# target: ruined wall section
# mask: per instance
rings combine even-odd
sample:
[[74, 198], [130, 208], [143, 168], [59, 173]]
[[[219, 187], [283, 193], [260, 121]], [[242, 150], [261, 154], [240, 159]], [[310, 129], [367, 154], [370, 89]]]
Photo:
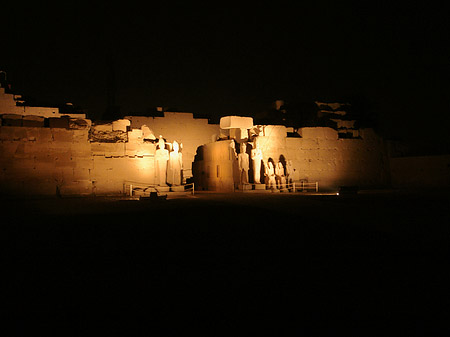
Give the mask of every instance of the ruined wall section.
[[192, 177], [192, 166], [197, 148], [201, 145], [210, 143], [220, 134], [220, 126], [216, 124], [209, 124], [207, 119], [195, 119], [192, 113], [187, 113], [165, 112], [163, 117], [128, 116], [124, 118], [131, 120], [131, 128], [141, 128], [143, 124], [151, 129], [157, 138], [161, 135], [165, 138], [167, 142], [171, 143], [175, 140], [183, 145], [182, 153], [183, 157], [184, 177]]
[[[151, 184], [155, 183], [154, 170], [154, 155], [156, 147], [153, 143], [144, 143], [140, 130], [125, 132], [122, 138], [128, 140], [120, 142], [89, 142], [90, 120], [89, 123], [70, 124], [69, 128], [25, 127], [0, 126], [0, 183], [2, 195], [86, 195], [119, 194], [123, 192], [123, 184], [125, 180]], [[71, 130], [70, 126], [79, 128]]]
[[132, 181], [151, 185], [155, 183], [155, 164], [154, 159], [157, 143], [146, 138], [141, 126], [146, 124], [158, 138], [160, 134], [171, 143], [174, 139], [183, 144], [184, 179], [192, 176], [191, 166], [197, 147], [211, 141], [219, 132], [219, 125], [210, 125], [206, 119], [194, 119], [192, 114], [180, 113], [167, 113], [165, 118], [137, 117], [130, 117], [131, 123], [127, 120], [121, 120], [110, 123], [100, 123], [91, 125], [91, 120], [63, 118], [45, 118], [37, 116], [31, 121], [22, 116], [3, 115], [0, 119], [0, 195], [89, 195], [118, 194], [123, 193], [123, 185], [125, 181]]
[[3, 114], [24, 114], [24, 107], [22, 106], [17, 106], [17, 102], [21, 97], [17, 95], [11, 94], [5, 92], [5, 88], [0, 88], [0, 113]]
[[[21, 95], [10, 94], [5, 92], [5, 88], [0, 88], [0, 115], [6, 115], [6, 114], [22, 116], [38, 116], [47, 118], [54, 117], [59, 117], [64, 116], [59, 112], [59, 108], [55, 107], [39, 107], [27, 106], [23, 100]], [[86, 118], [86, 114], [63, 114], [75, 118]]]
[[87, 139], [89, 130], [73, 130], [57, 128], [31, 127], [19, 127], [1, 126], [0, 131], [0, 185], [2, 189], [1, 194], [6, 195], [55, 195], [59, 193], [64, 194], [92, 194], [91, 172], [93, 168], [90, 146]]
[[[126, 120], [103, 124], [93, 125], [86, 119], [51, 118], [46, 121], [21, 119], [20, 126], [9, 126], [16, 120], [0, 120], [0, 193], [4, 195], [85, 195], [119, 194], [123, 192], [123, 181], [133, 181], [150, 184], [155, 184], [155, 162], [156, 142], [145, 138], [145, 131], [141, 128], [144, 124], [151, 128], [156, 137], [162, 136], [170, 142], [174, 140], [183, 143], [183, 156], [185, 169], [190, 169], [198, 147], [204, 144], [204, 169], [199, 172], [210, 177], [208, 184], [219, 190], [227, 189], [235, 179], [231, 170], [229, 141], [211, 142], [220, 132], [218, 125], [211, 125], [204, 119], [194, 119], [192, 114], [178, 113], [166, 113], [166, 117], [130, 117], [131, 123]], [[388, 183], [388, 167], [383, 142], [371, 129], [362, 129], [358, 139], [339, 139], [336, 130], [328, 128], [304, 128], [299, 130], [299, 137], [288, 137], [285, 126], [264, 126], [264, 133], [256, 138], [263, 152], [265, 162], [270, 156], [277, 162], [282, 154], [286, 160], [291, 160], [295, 169], [294, 180], [319, 181], [321, 189], [334, 188], [341, 185], [378, 186]], [[189, 171], [185, 172], [185, 178], [190, 176]]]
[[355, 139], [339, 138], [336, 130], [327, 127], [301, 128], [298, 133], [301, 137], [287, 137], [286, 129], [282, 126], [264, 126], [264, 136], [258, 136], [256, 140], [263, 151], [263, 158], [265, 162], [271, 157], [276, 163], [282, 155], [285, 160], [291, 160], [295, 170], [294, 175], [294, 181], [305, 180], [312, 182], [318, 181], [321, 189], [334, 189], [342, 185], [357, 185], [363, 187], [386, 186], [389, 182], [389, 167], [383, 140], [370, 129], [359, 129], [360, 138]]

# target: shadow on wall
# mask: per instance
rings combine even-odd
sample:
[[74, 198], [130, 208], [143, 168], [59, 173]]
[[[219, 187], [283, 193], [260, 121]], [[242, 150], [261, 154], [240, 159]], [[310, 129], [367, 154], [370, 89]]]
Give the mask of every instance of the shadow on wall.
[[287, 165], [286, 160], [283, 154], [282, 153], [279, 157], [279, 162], [281, 162], [283, 166], [284, 174], [286, 177], [286, 169]]
[[249, 161], [250, 163], [248, 173], [249, 183], [254, 183], [254, 171], [253, 166], [251, 163], [251, 152], [253, 148], [253, 145], [249, 142], [248, 141], [246, 148], [246, 152], [248, 155]]

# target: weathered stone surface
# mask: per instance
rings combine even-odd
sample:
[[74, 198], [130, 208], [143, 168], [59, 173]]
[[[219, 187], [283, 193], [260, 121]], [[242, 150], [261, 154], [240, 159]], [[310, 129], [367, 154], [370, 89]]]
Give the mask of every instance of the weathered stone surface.
[[77, 118], [71, 118], [69, 121], [69, 128], [72, 129], [83, 130], [90, 129], [92, 124], [91, 120], [87, 119]]
[[113, 121], [112, 124], [112, 131], [118, 131], [127, 132], [127, 129], [131, 124], [130, 120], [126, 119], [118, 119], [120, 120]]
[[91, 128], [93, 132], [112, 132], [113, 130], [113, 128], [112, 123], [107, 123], [103, 124], [96, 124], [92, 125], [92, 128]]
[[128, 139], [127, 134], [128, 133], [120, 130], [112, 130], [112, 124], [111, 123], [105, 124], [93, 125], [90, 129], [89, 136], [89, 140], [92, 142], [117, 143], [115, 142], [126, 142]]
[[21, 115], [9, 114], [3, 114], [2, 117], [2, 125], [5, 126], [22, 126], [22, 117]]
[[148, 126], [144, 125], [142, 125], [141, 128], [143, 135], [143, 139], [146, 140], [156, 140], [156, 137], [153, 132]]
[[275, 125], [268, 125], [264, 126], [264, 135], [265, 137], [278, 138], [284, 139], [287, 135], [287, 130], [285, 126]]
[[23, 126], [26, 127], [44, 127], [44, 122], [45, 118], [44, 117], [31, 115], [32, 116], [23, 116], [22, 123]]
[[253, 127], [253, 118], [249, 117], [233, 116], [225, 116], [220, 119], [220, 128], [223, 129], [249, 129]]
[[59, 128], [68, 129], [69, 127], [69, 118], [62, 117], [60, 118], [48, 118], [50, 128]]
[[305, 127], [307, 128], [303, 128], [299, 129], [299, 134], [305, 139], [327, 139], [331, 140], [338, 139], [338, 135], [336, 130], [326, 127]]
[[140, 129], [134, 129], [130, 131], [128, 131], [128, 138], [129, 142], [133, 142], [140, 143], [143, 141], [143, 131]]
[[64, 142], [72, 142], [73, 138], [73, 133], [71, 130], [67, 130], [62, 128], [53, 128], [55, 129], [51, 129], [53, 141], [57, 142], [55, 143]]

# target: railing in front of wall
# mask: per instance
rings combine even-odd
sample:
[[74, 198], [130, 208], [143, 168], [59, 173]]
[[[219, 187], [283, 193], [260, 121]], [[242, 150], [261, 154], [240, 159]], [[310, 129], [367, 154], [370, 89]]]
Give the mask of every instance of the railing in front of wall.
[[183, 185], [185, 186], [185, 192], [191, 192], [192, 196], [193, 195], [195, 194], [195, 188], [194, 183], [189, 183], [191, 184], [187, 184]]
[[[144, 192], [155, 192], [160, 193], [159, 186], [154, 184], [150, 184], [141, 182], [131, 181], [124, 181], [123, 187], [123, 191], [124, 195], [131, 196], [131, 198], [136, 190], [140, 190]], [[184, 188], [184, 192], [190, 192], [193, 196], [195, 193], [195, 188], [194, 183], [189, 183], [191, 184], [180, 185], [185, 187]]]
[[308, 190], [312, 190], [316, 192], [320, 191], [319, 190], [319, 183], [317, 182], [308, 183], [310, 182], [299, 181], [301, 182], [294, 182], [287, 185], [291, 185], [294, 191], [295, 191], [299, 190], [303, 192], [307, 192]]
[[[310, 182], [312, 183], [301, 181], [297, 181], [299, 182], [296, 182], [274, 185], [274, 189], [285, 190], [285, 189], [289, 191], [290, 192], [306, 192], [311, 191], [318, 192], [319, 190], [319, 183], [317, 182]], [[249, 186], [253, 186], [252, 187], [251, 189], [245, 189], [245, 188], [242, 190], [251, 190], [255, 189], [255, 185], [259, 185], [261, 184], [245, 183], [241, 185]], [[266, 184], [266, 188], [267, 190], [267, 186]]]

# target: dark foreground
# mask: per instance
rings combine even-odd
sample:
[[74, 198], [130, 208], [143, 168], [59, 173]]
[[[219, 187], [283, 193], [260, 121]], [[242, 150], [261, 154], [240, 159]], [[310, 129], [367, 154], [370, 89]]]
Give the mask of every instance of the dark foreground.
[[312, 336], [341, 335], [448, 335], [450, 311], [448, 293], [449, 285], [449, 198], [441, 194], [410, 195], [392, 194], [357, 195], [353, 197], [281, 195], [206, 194], [158, 203], [102, 199], [78, 199], [2, 201], [4, 251], [14, 270], [5, 276], [15, 289], [12, 304], [6, 310], [14, 313], [15, 335], [104, 336], [177, 336], [191, 334], [221, 335], [274, 336], [290, 334]]

